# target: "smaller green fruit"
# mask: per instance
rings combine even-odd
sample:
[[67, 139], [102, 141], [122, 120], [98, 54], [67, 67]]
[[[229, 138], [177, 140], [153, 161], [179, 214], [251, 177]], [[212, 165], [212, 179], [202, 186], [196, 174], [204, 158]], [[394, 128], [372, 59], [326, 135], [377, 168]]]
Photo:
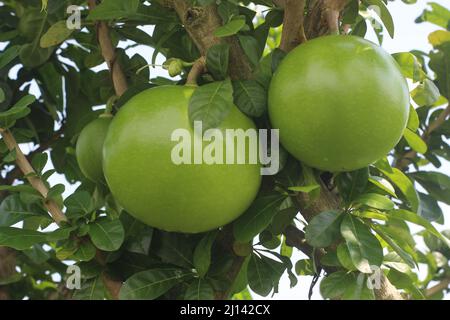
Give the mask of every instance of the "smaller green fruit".
[[86, 177], [94, 182], [103, 182], [104, 178], [102, 166], [102, 160], [103, 158], [102, 153], [103, 145], [112, 117], [110, 116], [100, 116], [99, 118], [91, 122], [83, 128], [78, 138], [76, 148], [76, 157], [80, 168], [82, 172]]

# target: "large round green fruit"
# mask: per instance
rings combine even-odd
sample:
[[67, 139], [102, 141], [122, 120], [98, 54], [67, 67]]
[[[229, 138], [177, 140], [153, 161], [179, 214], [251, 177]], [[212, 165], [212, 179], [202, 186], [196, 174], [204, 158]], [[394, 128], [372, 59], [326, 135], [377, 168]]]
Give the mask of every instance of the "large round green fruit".
[[[246, 210], [257, 194], [260, 184], [260, 166], [247, 164], [175, 164], [171, 157], [172, 149], [180, 142], [171, 140], [172, 133], [177, 129], [187, 130], [192, 138], [201, 145], [202, 141], [201, 135], [195, 135], [188, 118], [188, 102], [195, 88], [186, 86], [161, 86], [141, 92], [124, 105], [113, 120], [106, 138], [103, 151], [103, 166], [108, 186], [116, 199], [129, 213], [139, 220], [151, 226], [168, 231], [195, 233], [215, 229], [232, 221]], [[234, 106], [229, 114], [219, 127], [222, 131], [226, 129], [244, 129], [255, 128], [253, 122]]]
[[102, 164], [103, 157], [102, 156], [103, 144], [112, 118], [109, 116], [101, 116], [87, 125], [86, 125], [81, 132], [78, 138], [76, 148], [76, 155], [77, 161], [82, 172], [89, 180], [96, 182], [100, 182], [104, 181], [104, 177], [103, 173]]
[[286, 56], [273, 76], [269, 92], [269, 115], [273, 127], [279, 129], [280, 140], [283, 146], [299, 160], [312, 167], [329, 171], [351, 171], [367, 166], [386, 155], [399, 141], [405, 128], [409, 112], [409, 93], [407, 83], [394, 59], [380, 47], [362, 38], [351, 36], [327, 36], [310, 41], [298, 47]]

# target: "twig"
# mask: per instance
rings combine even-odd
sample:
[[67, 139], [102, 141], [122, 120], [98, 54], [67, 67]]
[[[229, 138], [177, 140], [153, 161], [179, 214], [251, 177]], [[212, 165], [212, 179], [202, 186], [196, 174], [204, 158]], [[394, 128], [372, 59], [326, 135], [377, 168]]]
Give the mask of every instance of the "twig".
[[10, 151], [15, 150], [16, 154], [16, 163], [29, 182], [31, 186], [39, 192], [43, 197], [45, 199], [44, 204], [54, 221], [59, 225], [67, 219], [55, 201], [51, 199], [47, 199], [48, 189], [42, 180], [37, 176], [35, 171], [26, 157], [21, 150], [16, 141], [10, 130], [6, 129], [0, 129], [0, 132], [3, 137], [4, 141]]
[[195, 61], [187, 77], [186, 84], [189, 85], [197, 85], [197, 80], [201, 74], [205, 72], [206, 68], [206, 60], [203, 56], [201, 57]]
[[[126, 77], [117, 59], [116, 51], [112, 43], [109, 32], [109, 29], [106, 23], [102, 21], [96, 23], [97, 32], [97, 36], [98, 42], [100, 46], [102, 55], [109, 68], [114, 88], [117, 96], [121, 96], [128, 88]], [[88, 0], [88, 5], [90, 10], [96, 7], [96, 0]]]
[[[50, 146], [60, 138], [64, 132], [64, 126], [62, 126], [59, 130], [52, 135], [47, 141], [40, 143], [38, 147], [27, 154], [26, 157], [30, 162], [32, 158], [32, 157], [37, 154], [45, 151], [50, 148]], [[13, 184], [15, 180], [20, 178], [22, 174], [20, 169], [19, 167], [15, 167], [14, 169], [8, 172], [4, 180], [6, 184]]]
[[450, 278], [446, 278], [442, 280], [439, 283], [432, 287], [426, 290], [425, 295], [427, 297], [431, 297], [440, 292], [448, 288], [450, 284]]
[[[432, 133], [445, 123], [450, 115], [450, 103], [439, 115], [434, 121], [430, 123], [428, 127], [421, 136], [424, 141], [427, 142]], [[418, 152], [411, 150], [401, 156], [396, 162], [395, 166], [400, 170], [404, 169], [410, 165], [412, 161], [416, 156]]]
[[306, 41], [304, 26], [303, 24], [304, 20], [305, 0], [285, 0], [284, 7], [284, 16], [282, 33], [280, 47], [283, 51], [288, 52], [300, 44]]

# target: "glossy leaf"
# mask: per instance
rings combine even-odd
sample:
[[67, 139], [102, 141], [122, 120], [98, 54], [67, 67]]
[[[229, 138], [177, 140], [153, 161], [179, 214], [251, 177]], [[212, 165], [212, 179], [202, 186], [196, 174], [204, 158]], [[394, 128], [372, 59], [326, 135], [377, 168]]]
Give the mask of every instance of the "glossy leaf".
[[116, 219], [115, 220], [111, 220], [107, 218], [100, 218], [89, 225], [89, 235], [92, 241], [96, 247], [102, 250], [107, 251], [114, 251], [120, 248], [124, 240], [124, 229], [120, 220]]
[[340, 223], [342, 220], [342, 213], [337, 211], [327, 211], [319, 214], [313, 218], [307, 226], [305, 230], [305, 237], [307, 242], [314, 247], [326, 247], [332, 244], [339, 237]]
[[358, 219], [348, 214], [344, 219], [341, 225], [341, 233], [346, 242], [350, 255], [352, 261], [356, 268], [363, 273], [373, 273], [372, 266], [380, 266], [383, 259], [383, 250], [377, 238], [371, 233], [369, 228]]

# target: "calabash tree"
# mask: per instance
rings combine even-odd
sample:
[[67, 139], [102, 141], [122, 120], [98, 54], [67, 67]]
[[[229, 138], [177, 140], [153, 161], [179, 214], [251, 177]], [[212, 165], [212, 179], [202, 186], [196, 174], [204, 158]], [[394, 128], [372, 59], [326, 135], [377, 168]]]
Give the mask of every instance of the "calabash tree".
[[[433, 23], [438, 30], [430, 34], [431, 52], [413, 51], [393, 54], [392, 66], [411, 84], [409, 116], [395, 148], [371, 164], [353, 171], [323, 171], [300, 161], [280, 146], [281, 166], [276, 174], [263, 176], [259, 190], [243, 214], [225, 225], [206, 232], [214, 226], [186, 231], [199, 233], [170, 232], [162, 229], [123, 207], [113, 190], [127, 190], [128, 185], [120, 185], [121, 177], [151, 169], [144, 166], [126, 168], [138, 154], [153, 147], [147, 141], [137, 145], [120, 158], [100, 159], [107, 174], [119, 177], [110, 186], [99, 173], [96, 160], [110, 154], [106, 152], [79, 155], [82, 145], [95, 146], [104, 133], [101, 125], [94, 127], [92, 121], [109, 122], [138, 95], [163, 85], [178, 86], [190, 85], [195, 91], [186, 103], [189, 123], [199, 120], [208, 128], [223, 126], [232, 108], [260, 129], [272, 129], [268, 108], [268, 94], [272, 77], [287, 55], [317, 38], [338, 34], [342, 37], [363, 37], [373, 27], [381, 45], [384, 35], [394, 36], [396, 24], [383, 0], [262, 0], [258, 1], [206, 0], [87, 0], [5, 0], [0, 2], [0, 133], [1, 171], [0, 188], [0, 299], [239, 299], [251, 299], [253, 293], [263, 296], [276, 295], [282, 276], [293, 286], [306, 286], [319, 291], [324, 299], [442, 299], [450, 283], [450, 231], [441, 231], [444, 220], [442, 204], [450, 204], [450, 178], [442, 168], [449, 159], [450, 37], [450, 9], [432, 2], [416, 23]], [[176, 194], [168, 190], [167, 208], [173, 208], [185, 195], [181, 186], [173, 185]], [[365, 92], [355, 91], [357, 102], [384, 95], [368, 86]], [[153, 192], [160, 185], [156, 171], [153, 178], [142, 183], [143, 191]], [[200, 195], [210, 193], [216, 186], [212, 183], [194, 191]], [[167, 69], [169, 77], [153, 76], [154, 67]], [[166, 218], [163, 204], [148, 215]], [[352, 130], [336, 122], [334, 130], [348, 133]], [[158, 53], [167, 59], [163, 66], [155, 66]], [[56, 175], [65, 183], [50, 184], [49, 179]], [[316, 74], [317, 84], [326, 81], [326, 74]], [[365, 150], [371, 150], [371, 141], [360, 141]], [[135, 46], [153, 48], [133, 54]], [[312, 284], [300, 280], [304, 276], [313, 276]], [[374, 8], [378, 16], [375, 21], [368, 12]], [[291, 79], [283, 79], [284, 85], [275, 91], [281, 92]], [[249, 187], [244, 175], [238, 183]], [[65, 192], [65, 186], [73, 185], [74, 192]], [[92, 127], [90, 134], [83, 135], [88, 124]], [[114, 137], [106, 142], [114, 149]], [[312, 146], [318, 150], [327, 147], [319, 144]], [[362, 77], [384, 77], [379, 73]], [[148, 106], [159, 106], [158, 98]], [[402, 1], [414, 7], [416, 1]], [[310, 123], [322, 124], [316, 119], [309, 119]], [[353, 88], [344, 88], [350, 96]]]

